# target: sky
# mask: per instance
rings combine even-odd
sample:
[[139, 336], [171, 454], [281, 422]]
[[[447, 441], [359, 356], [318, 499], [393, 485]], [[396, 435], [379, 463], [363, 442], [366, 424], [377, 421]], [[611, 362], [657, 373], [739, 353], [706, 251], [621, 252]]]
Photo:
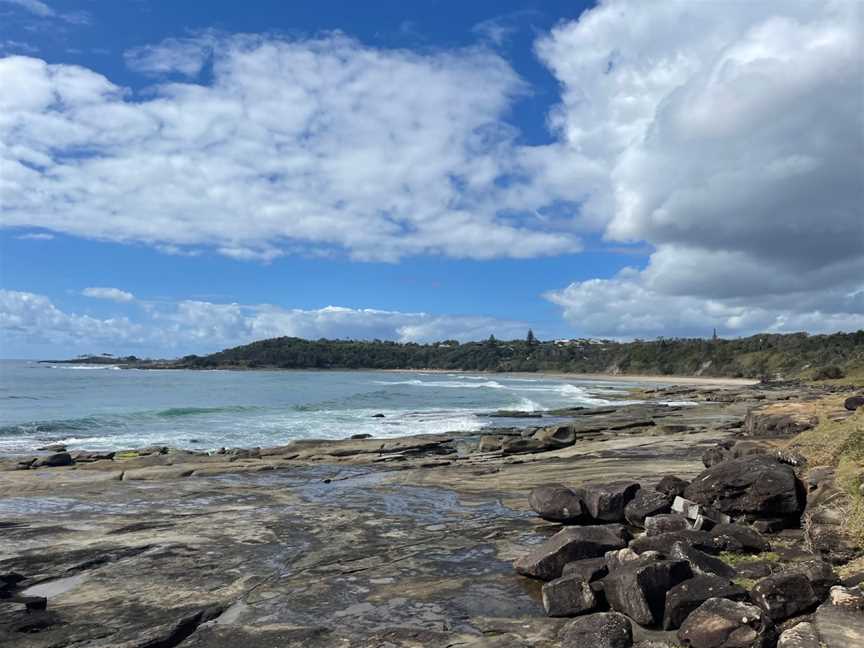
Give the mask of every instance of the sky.
[[855, 0], [703, 0], [567, 2], [554, 0], [278, 1], [0, 0], [0, 358], [32, 358], [107, 353], [162, 357], [209, 352], [275, 335], [415, 341], [524, 337], [529, 327], [541, 339], [588, 337], [625, 339], [803, 331], [816, 333], [864, 329], [864, 6]]

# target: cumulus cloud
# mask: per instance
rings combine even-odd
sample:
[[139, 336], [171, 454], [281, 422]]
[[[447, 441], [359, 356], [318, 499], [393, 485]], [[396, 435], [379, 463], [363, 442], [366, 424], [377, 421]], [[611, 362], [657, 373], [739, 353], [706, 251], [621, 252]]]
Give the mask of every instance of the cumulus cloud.
[[[269, 304], [247, 305], [233, 303], [223, 304], [194, 300], [167, 303], [157, 302], [140, 302], [142, 308], [133, 318], [119, 317], [101, 319], [60, 310], [47, 296], [25, 292], [0, 290], [0, 347], [7, 348], [26, 343], [60, 344], [63, 349], [91, 350], [97, 342], [123, 354], [140, 348], [160, 354], [175, 355], [193, 352], [206, 353], [264, 338], [283, 336], [294, 336], [312, 339], [322, 338], [380, 339], [423, 342], [451, 339], [468, 340], [485, 338], [492, 334], [500, 338], [523, 337], [528, 327], [527, 323], [480, 316], [441, 315], [331, 306], [318, 309], [288, 309]], [[88, 289], [83, 293], [123, 301], [129, 293], [110, 289]]]
[[764, 3], [682, 3], [640, 4], [610, 0], [557, 28], [537, 43], [538, 52], [562, 83], [562, 101], [550, 118], [566, 147], [604, 166], [605, 186], [586, 202], [586, 217], [611, 241], [646, 241], [656, 248], [643, 272], [627, 271], [612, 279], [579, 282], [549, 295], [577, 326], [624, 335], [706, 332], [714, 325], [734, 331], [852, 328], [862, 326], [860, 303], [864, 262], [864, 61], [861, 3], [844, 1]]
[[[133, 50], [127, 58], [133, 67], [149, 74], [176, 73], [194, 80], [156, 85], [140, 98], [89, 69], [19, 56], [0, 60], [0, 82], [11, 91], [3, 93], [0, 122], [5, 170], [0, 186], [4, 196], [4, 221], [105, 240], [140, 242], [183, 249], [205, 246], [237, 259], [271, 259], [290, 250], [311, 254], [346, 251], [355, 259], [396, 260], [407, 255], [435, 254], [469, 258], [530, 257], [578, 251], [576, 205], [593, 186], [594, 165], [569, 162], [566, 173], [560, 171], [563, 152], [559, 147], [522, 147], [504, 117], [514, 101], [528, 89], [504, 59], [483, 47], [421, 53], [371, 48], [338, 33], [312, 39], [259, 36], [218, 36], [211, 33]], [[196, 77], [206, 63], [209, 81]]]
[[40, 0], [0, 0], [0, 4], [11, 5], [23, 10], [35, 17], [42, 19], [58, 19], [69, 23], [78, 24], [87, 24], [90, 20], [89, 14], [81, 11], [71, 12], [57, 12], [48, 4]]
[[7, 350], [18, 342], [39, 343], [64, 347], [76, 347], [83, 341], [95, 343], [112, 343], [121, 340], [128, 344], [140, 344], [145, 341], [146, 332], [142, 326], [133, 323], [126, 317], [101, 319], [88, 316], [67, 313], [58, 308], [45, 296], [32, 293], [0, 289], [0, 348]]
[[129, 302], [134, 301], [135, 297], [132, 293], [117, 288], [109, 287], [89, 287], [82, 290], [82, 295], [93, 298], [113, 301], [118, 302]]

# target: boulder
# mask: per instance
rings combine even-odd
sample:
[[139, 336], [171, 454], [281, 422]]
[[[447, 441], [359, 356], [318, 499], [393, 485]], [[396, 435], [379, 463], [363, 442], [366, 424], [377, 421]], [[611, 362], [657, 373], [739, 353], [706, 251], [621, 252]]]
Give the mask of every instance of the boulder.
[[596, 558], [580, 560], [565, 564], [562, 570], [562, 576], [568, 576], [572, 575], [582, 577], [586, 582], [590, 583], [604, 577], [608, 574], [608, 569], [605, 557], [603, 558]]
[[778, 533], [787, 527], [788, 523], [786, 518], [767, 518], [763, 519], [755, 519], [752, 524], [753, 529], [760, 533], [774, 534]]
[[645, 535], [631, 541], [629, 547], [637, 553], [641, 554], [647, 551], [657, 551], [664, 555], [669, 555], [673, 545], [677, 542], [682, 542], [697, 549], [711, 553], [717, 553], [717, 546], [711, 535], [706, 531], [686, 530], [677, 532], [669, 532], [651, 536]]
[[668, 555], [669, 559], [684, 560], [688, 561], [694, 574], [718, 576], [727, 579], [733, 579], [737, 574], [736, 569], [720, 559], [705, 553], [683, 542], [677, 542], [672, 545], [671, 550]]
[[820, 601], [825, 600], [833, 588], [839, 585], [840, 579], [830, 564], [821, 560], [810, 560], [795, 563], [789, 570], [804, 574], [810, 582], [815, 594]]
[[822, 645], [819, 638], [814, 625], [808, 622], [803, 622], [781, 633], [777, 644], [777, 648], [821, 648]]
[[686, 518], [678, 514], [661, 514], [654, 516], [646, 517], [644, 521], [644, 527], [648, 536], [655, 536], [663, 533], [672, 532], [683, 531], [691, 529], [691, 525]]
[[503, 441], [502, 437], [491, 435], [482, 435], [479, 441], [477, 450], [482, 453], [491, 452], [496, 452], [501, 450]]
[[608, 551], [625, 547], [631, 536], [625, 526], [617, 524], [565, 528], [541, 544], [532, 549], [530, 553], [514, 562], [515, 570], [522, 575], [547, 581], [560, 577], [565, 564], [583, 559], [601, 557]]
[[507, 438], [502, 440], [500, 451], [505, 454], [513, 454], [534, 453], [541, 452], [555, 448], [556, 446], [547, 443], [533, 438]]
[[721, 598], [716, 598], [708, 600], [688, 616], [678, 631], [678, 637], [685, 645], [694, 648], [768, 648], [775, 635], [773, 625], [768, 617], [756, 606]]
[[672, 498], [683, 495], [684, 491], [690, 482], [673, 475], [667, 475], [662, 478], [655, 487], [655, 490], [664, 494]]
[[821, 604], [812, 618], [822, 644], [821, 648], [848, 648], [864, 646], [864, 597], [858, 589], [856, 594], [847, 594], [841, 597], [835, 597], [834, 592], [837, 588], [833, 588], [831, 594], [831, 601]]
[[71, 456], [68, 452], [60, 452], [37, 459], [33, 466], [34, 467], [56, 467], [72, 465], [74, 462]]
[[50, 444], [36, 449], [39, 451], [57, 453], [67, 452], [66, 445], [57, 443], [59, 444]]
[[701, 458], [703, 465], [707, 468], [714, 466], [726, 461], [730, 458], [730, 452], [731, 448], [734, 444], [734, 441], [729, 440], [720, 443], [705, 450]]
[[625, 518], [628, 523], [635, 527], [643, 528], [646, 517], [668, 513], [671, 509], [671, 498], [667, 495], [659, 492], [646, 489], [640, 489], [632, 500], [625, 506]]
[[727, 461], [708, 469], [700, 474], [685, 491], [686, 498], [705, 506], [709, 506], [729, 515], [757, 514], [762, 517], [775, 517], [799, 514], [803, 508], [803, 488], [799, 483], [792, 467], [778, 462], [775, 458], [765, 455], [754, 455]]
[[574, 522], [582, 518], [584, 513], [582, 501], [577, 493], [561, 484], [550, 484], [540, 486], [532, 490], [529, 497], [529, 507], [543, 519], [556, 522]]
[[605, 553], [605, 559], [608, 571], [612, 572], [628, 564], [638, 560], [647, 561], [660, 559], [661, 555], [657, 552], [646, 552], [640, 555], [628, 548], [612, 551]]
[[807, 576], [799, 572], [786, 572], [772, 575], [759, 580], [751, 590], [751, 597], [754, 602], [761, 607], [773, 621], [779, 622], [805, 612], [815, 606], [820, 601]]
[[625, 522], [625, 509], [627, 505], [636, 495], [640, 488], [640, 483], [629, 481], [616, 481], [614, 482], [584, 485], [575, 491], [580, 495], [586, 510], [592, 519], [605, 522]]
[[677, 629], [689, 615], [706, 601], [713, 598], [720, 598], [741, 601], [746, 599], [747, 593], [744, 589], [734, 584], [728, 579], [713, 575], [698, 575], [673, 587], [667, 592], [663, 622], [663, 628], [667, 630]]
[[851, 396], [853, 397], [846, 398], [844, 402], [844, 407], [846, 410], [853, 411], [857, 410], [859, 408], [864, 407], [864, 396]]
[[532, 438], [545, 443], [551, 447], [563, 448], [573, 445], [576, 441], [576, 433], [574, 428], [569, 425], [562, 425], [560, 426], [553, 426], [541, 429], [534, 433]]
[[612, 571], [603, 581], [607, 601], [612, 609], [625, 614], [640, 625], [656, 625], [663, 621], [666, 594], [671, 588], [692, 577], [692, 572], [687, 561], [667, 560], [645, 562], [637, 561], [624, 565], [620, 569]]
[[715, 544], [719, 550], [740, 553], [760, 553], [770, 550], [770, 543], [754, 529], [739, 524], [718, 524], [710, 532]]
[[542, 587], [542, 602], [547, 615], [551, 617], [562, 617], [575, 616], [589, 612], [596, 607], [596, 601], [588, 582], [579, 575], [567, 575], [546, 583]]
[[559, 633], [559, 648], [631, 648], [633, 642], [631, 621], [623, 615], [612, 612], [613, 613], [599, 613], [581, 617], [567, 623]]

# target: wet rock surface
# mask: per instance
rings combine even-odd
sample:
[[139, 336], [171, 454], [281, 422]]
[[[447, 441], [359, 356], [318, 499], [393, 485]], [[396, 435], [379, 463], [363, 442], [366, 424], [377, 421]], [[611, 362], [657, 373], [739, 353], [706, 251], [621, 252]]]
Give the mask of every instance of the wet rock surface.
[[[656, 391], [656, 398], [692, 398], [701, 404], [690, 408], [652, 403], [557, 412], [552, 423], [539, 416], [526, 417], [527, 427], [385, 439], [305, 440], [277, 448], [225, 449], [212, 455], [160, 447], [108, 453], [73, 452], [68, 460], [44, 462], [49, 456], [0, 459], [0, 644], [28, 648], [279, 647], [463, 646], [502, 647], [759, 646], [773, 640], [771, 620], [760, 607], [728, 608], [713, 598], [690, 610], [713, 586], [684, 597], [679, 588], [756, 573], [730, 566], [721, 552], [764, 550], [754, 531], [716, 521], [710, 530], [689, 529], [697, 521], [680, 516], [631, 541], [652, 520], [670, 520], [660, 503], [681, 496], [702, 471], [702, 453], [734, 437], [749, 409], [767, 399], [785, 398], [797, 389], [756, 386], [733, 391], [690, 388], [681, 393]], [[798, 570], [818, 599], [808, 610], [817, 633], [843, 620], [852, 629], [862, 610], [825, 601], [835, 577], [817, 564]], [[660, 630], [672, 590], [672, 606], [683, 619], [679, 633]], [[836, 600], [857, 600], [852, 590]], [[626, 608], [633, 619], [607, 608]]]

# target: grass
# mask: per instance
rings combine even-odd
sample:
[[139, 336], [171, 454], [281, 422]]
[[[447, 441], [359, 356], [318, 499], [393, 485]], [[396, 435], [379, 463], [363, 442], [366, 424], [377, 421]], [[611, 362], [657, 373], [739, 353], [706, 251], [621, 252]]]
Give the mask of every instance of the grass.
[[718, 554], [718, 558], [729, 565], [735, 567], [750, 563], [759, 562], [780, 562], [780, 555], [774, 552], [769, 551], [757, 554], [745, 554], [734, 552], [722, 552]]
[[807, 457], [809, 467], [829, 465], [836, 468], [836, 485], [849, 494], [851, 503], [848, 517], [847, 528], [860, 546], [864, 548], [864, 498], [859, 490], [864, 480], [864, 409], [859, 409], [851, 416], [843, 420], [831, 420], [839, 411], [844, 411], [842, 405], [845, 396], [826, 398], [813, 404], [821, 422], [813, 429], [803, 432], [791, 441], [790, 445]]

